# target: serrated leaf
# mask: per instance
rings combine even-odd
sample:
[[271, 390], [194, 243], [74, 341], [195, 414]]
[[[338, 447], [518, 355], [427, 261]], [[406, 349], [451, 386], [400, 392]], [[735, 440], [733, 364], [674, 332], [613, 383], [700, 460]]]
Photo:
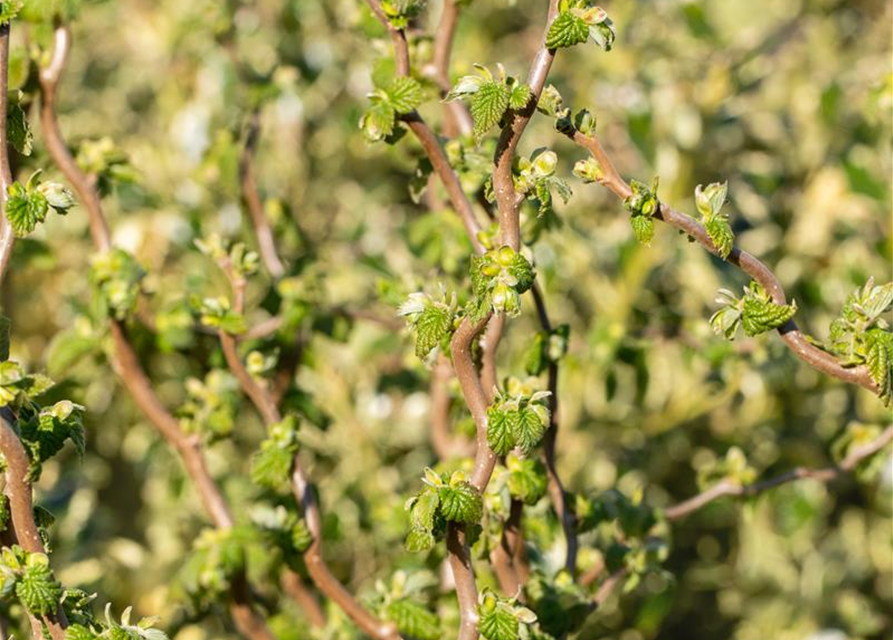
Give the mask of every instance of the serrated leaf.
[[252, 456], [250, 476], [253, 482], [260, 485], [275, 488], [283, 484], [288, 480], [293, 463], [294, 451], [278, 446], [275, 442], [266, 441], [261, 445], [261, 449]]
[[563, 11], [553, 21], [548, 31], [545, 44], [548, 49], [564, 48], [584, 43], [588, 40], [590, 33], [589, 25], [580, 17], [568, 11]]
[[797, 310], [796, 304], [780, 305], [756, 295], [750, 295], [745, 296], [741, 315], [741, 319], [745, 334], [752, 337], [779, 327], [783, 325], [794, 316]]
[[415, 353], [420, 358], [425, 358], [443, 339], [450, 331], [453, 322], [452, 317], [448, 310], [438, 305], [427, 305], [415, 321], [416, 335], [416, 346]]
[[509, 105], [510, 99], [510, 89], [504, 82], [491, 81], [483, 84], [473, 95], [470, 106], [470, 110], [473, 121], [473, 134], [476, 139], [481, 139], [492, 127], [500, 122]]
[[18, 103], [10, 101], [7, 114], [7, 134], [10, 141], [18, 153], [25, 156], [30, 156], [32, 152], [33, 142], [33, 133], [24, 111]]
[[479, 609], [480, 616], [478, 626], [481, 635], [487, 640], [518, 640], [519, 636], [519, 621], [515, 615], [510, 611], [503, 607], [498, 606], [491, 611], [487, 611], [482, 608]]
[[45, 616], [55, 612], [62, 594], [61, 585], [56, 581], [48, 564], [43, 562], [32, 562], [33, 554], [25, 568], [21, 578], [17, 581], [15, 589], [17, 597], [31, 614], [37, 616]]
[[402, 76], [394, 79], [387, 90], [388, 100], [392, 108], [399, 114], [406, 114], [411, 112], [421, 105], [423, 100], [423, 94], [421, 85], [414, 79], [410, 77]]
[[514, 435], [512, 430], [507, 412], [491, 407], [487, 413], [487, 439], [489, 447], [498, 455], [505, 455], [511, 451], [515, 445]]
[[654, 237], [655, 229], [655, 225], [654, 221], [650, 216], [640, 215], [635, 215], [630, 218], [630, 222], [635, 239], [642, 245], [649, 246]]
[[516, 460], [512, 459], [509, 463], [509, 472], [507, 478], [507, 486], [512, 497], [520, 500], [527, 505], [534, 505], [544, 496], [547, 489], [547, 478], [544, 465], [538, 460], [532, 459]]
[[483, 510], [482, 498], [476, 489], [465, 481], [455, 486], [442, 487], [439, 491], [441, 513], [446, 520], [454, 522], [469, 524], [476, 524], [480, 520]]
[[518, 83], [512, 87], [509, 98], [509, 107], [516, 111], [521, 110], [528, 105], [533, 95], [531, 88], [526, 83]]
[[516, 444], [526, 455], [540, 442], [548, 424], [544, 423], [539, 415], [531, 407], [525, 407], [516, 411], [508, 413], [509, 419]]
[[360, 120], [359, 125], [368, 141], [373, 142], [381, 141], [391, 136], [394, 132], [396, 113], [394, 109], [388, 101], [380, 100], [372, 103]]
[[89, 629], [85, 626], [80, 624], [72, 624], [65, 629], [65, 640], [96, 640], [97, 636]]
[[411, 529], [404, 542], [405, 549], [411, 553], [416, 553], [430, 550], [434, 545], [434, 536], [430, 531]]
[[434, 526], [434, 518], [440, 502], [439, 492], [433, 488], [427, 488], [421, 492], [412, 505], [410, 516], [411, 528], [427, 531], [431, 531]]
[[865, 341], [866, 349], [866, 364], [872, 377], [878, 388], [878, 395], [883, 400], [885, 405], [889, 405], [893, 399], [893, 335], [879, 328], [873, 328], [867, 332]]
[[732, 231], [727, 218], [720, 213], [706, 219], [705, 224], [705, 228], [714, 245], [715, 245], [719, 254], [723, 259], [727, 258], [734, 246], [734, 235]]
[[34, 230], [39, 222], [43, 222], [49, 209], [49, 205], [45, 196], [38, 191], [29, 191], [17, 182], [9, 186], [7, 190], [8, 199], [6, 203], [5, 214], [16, 234], [20, 236], [25, 236]]
[[514, 288], [519, 293], [525, 293], [533, 284], [536, 274], [534, 269], [530, 262], [520, 253], [515, 253], [511, 264], [508, 268], [509, 273], [517, 280]]
[[385, 609], [385, 617], [395, 623], [400, 632], [420, 640], [437, 640], [441, 635], [441, 631], [438, 616], [420, 604], [404, 598], [390, 602]]

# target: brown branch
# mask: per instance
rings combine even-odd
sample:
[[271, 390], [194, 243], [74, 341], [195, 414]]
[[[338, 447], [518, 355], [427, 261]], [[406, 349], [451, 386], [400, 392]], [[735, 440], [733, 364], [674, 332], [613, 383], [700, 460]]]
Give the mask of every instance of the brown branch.
[[[453, 0], [444, 0], [442, 14], [434, 36], [434, 51], [430, 75], [439, 86], [443, 95], [450, 91], [451, 86], [449, 70], [452, 52], [460, 11], [459, 5]], [[458, 133], [464, 135], [471, 133], [473, 125], [469, 112], [462, 102], [453, 100], [444, 103], [446, 116], [445, 134], [449, 137], [453, 137]]]
[[[400, 637], [393, 623], [380, 620], [363, 607], [331, 572], [322, 555], [322, 518], [314, 490], [303, 469], [299, 456], [295, 454], [292, 464], [292, 491], [302, 510], [313, 540], [309, 548], [304, 552], [303, 557], [311, 578], [319, 590], [339, 606], [363, 632], [378, 640], [396, 640]], [[222, 348], [228, 367], [265, 422], [267, 426], [280, 422], [282, 417], [276, 402], [270, 391], [257, 382], [248, 371], [238, 355], [235, 337], [221, 330], [219, 336]], [[220, 263], [232, 286], [234, 299], [233, 309], [241, 314], [244, 308], [244, 279], [234, 273], [228, 261], [224, 259]]]
[[[112, 365], [137, 405], [171, 446], [178, 452], [210, 518], [217, 528], [226, 529], [233, 527], [233, 519], [225, 498], [207, 468], [199, 438], [185, 434], [176, 419], [164, 406], [156, 395], [121, 322], [111, 319], [109, 324], [114, 350]], [[68, 179], [86, 207], [90, 218], [91, 233], [97, 252], [106, 252], [111, 246], [108, 228], [96, 186], [95, 176], [88, 176], [77, 165], [68, 150], [58, 126], [55, 111], [55, 91], [67, 58], [70, 45], [70, 34], [67, 27], [61, 26], [55, 30], [55, 45], [50, 64], [41, 70], [41, 118], [49, 152], [53, 160]], [[239, 632], [252, 640], [274, 640], [263, 618], [252, 606], [253, 597], [243, 576], [234, 576], [230, 591], [230, 612]]]
[[[38, 528], [35, 522], [32, 501], [32, 488], [27, 479], [30, 467], [30, 461], [17, 434], [5, 417], [0, 416], [0, 451], [6, 464], [5, 479], [5, 492], [8, 500], [12, 523], [16, 538], [22, 549], [29, 553], [46, 553]], [[35, 640], [43, 640], [41, 622], [45, 625], [53, 640], [63, 640], [68, 622], [61, 604], [54, 615], [44, 617], [40, 620], [29, 613]]]
[[[403, 120], [419, 141], [435, 172], [441, 180], [454, 209], [460, 217], [476, 253], [482, 254], [484, 249], [477, 237], [481, 228], [478, 222], [471, 202], [463, 190], [458, 176], [451, 166], [447, 157], [437, 137], [417, 111], [401, 116]], [[382, 10], [380, 0], [366, 0], [376, 17], [385, 27], [390, 35], [394, 48], [397, 65], [397, 75], [408, 76], [410, 72], [409, 52], [404, 31], [393, 27]]]
[[13, 183], [8, 150], [9, 144], [7, 127], [9, 47], [10, 24], [0, 25], [0, 203], [3, 209], [3, 213], [0, 217], [0, 284], [3, 281], [12, 252], [15, 240], [15, 234], [12, 226], [6, 218], [5, 211], [8, 194], [7, 190]]
[[285, 275], [285, 268], [277, 250], [271, 227], [265, 215], [263, 204], [255, 177], [253, 168], [255, 155], [260, 135], [260, 116], [259, 109], [255, 108], [250, 113], [246, 129], [245, 140], [239, 158], [239, 174], [242, 197], [248, 212], [254, 231], [260, 255], [269, 274], [275, 279], [279, 279]]
[[314, 595], [307, 587], [299, 574], [291, 570], [287, 570], [282, 573], [280, 580], [283, 589], [299, 606], [305, 613], [311, 626], [316, 627], [324, 627], [326, 624], [326, 616], [320, 604]]
[[449, 383], [453, 375], [453, 369], [448, 358], [440, 353], [433, 369], [429, 389], [430, 402], [431, 442], [433, 450], [440, 460], [448, 460], [454, 457], [472, 455], [473, 451], [469, 447], [469, 443], [464, 438], [460, 439], [454, 436], [451, 431], [450, 418], [451, 397], [449, 391]]
[[[777, 330], [784, 342], [795, 355], [807, 364], [819, 371], [847, 382], [855, 384], [877, 393], [877, 386], [866, 366], [843, 367], [834, 356], [813, 345], [799, 329], [795, 321], [791, 320]], [[777, 277], [764, 263], [750, 254], [736, 247], [730, 252], [725, 261], [736, 266], [756, 281], [769, 293], [776, 304], [786, 304], [785, 292]], [[622, 200], [633, 193], [629, 186], [617, 171], [595, 135], [586, 136], [575, 130], [566, 133], [574, 142], [588, 150], [600, 164], [604, 175], [599, 181]], [[686, 233], [714, 255], [721, 257], [704, 227], [691, 217], [680, 212], [661, 202], [660, 210], [654, 217]]]
[[447, 528], [446, 543], [448, 558], [456, 589], [460, 612], [460, 626], [458, 631], [457, 640], [476, 640], [479, 636], [477, 627], [478, 619], [477, 607], [478, 601], [476, 582], [464, 525], [450, 523]]
[[678, 520], [725, 496], [752, 497], [768, 490], [790, 482], [805, 479], [811, 479], [823, 482], [830, 482], [842, 475], [851, 472], [863, 461], [871, 457], [893, 441], [893, 425], [890, 425], [873, 441], [855, 449], [838, 464], [831, 466], [817, 469], [798, 467], [782, 474], [747, 485], [742, 485], [727, 479], [723, 480], [701, 493], [664, 510], [665, 517], [671, 521]]

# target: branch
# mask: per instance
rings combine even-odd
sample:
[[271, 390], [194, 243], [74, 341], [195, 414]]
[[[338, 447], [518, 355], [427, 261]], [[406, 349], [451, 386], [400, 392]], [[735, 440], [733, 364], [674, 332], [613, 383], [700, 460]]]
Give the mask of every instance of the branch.
[[13, 178], [10, 166], [8, 149], [9, 144], [7, 128], [9, 46], [10, 24], [0, 25], [0, 204], [3, 208], [3, 215], [0, 215], [0, 284], [3, 281], [12, 252], [15, 240], [15, 234], [12, 226], [8, 221], [5, 214], [5, 209], [8, 195], [6, 190], [13, 184]]
[[[450, 91], [451, 85], [449, 70], [453, 45], [460, 12], [460, 8], [454, 0], [444, 0], [441, 18], [435, 33], [434, 42], [433, 64], [429, 74], [439, 86], [443, 95]], [[453, 137], [458, 133], [465, 135], [471, 133], [473, 125], [469, 112], [463, 103], [454, 100], [444, 103], [447, 117], [445, 130], [448, 136]]]
[[[807, 364], [819, 371], [847, 382], [857, 384], [877, 394], [877, 387], [866, 366], [843, 367], [834, 356], [813, 345], [799, 329], [795, 321], [791, 320], [777, 330], [784, 342], [795, 355]], [[601, 145], [596, 135], [587, 136], [574, 129], [565, 133], [576, 143], [589, 151], [600, 164], [604, 174], [600, 182], [618, 197], [624, 199], [632, 194], [630, 187], [620, 175]], [[764, 263], [750, 254], [735, 247], [724, 261], [736, 266], [760, 284], [769, 293], [776, 304], [782, 305], [786, 304], [785, 292], [777, 277]], [[661, 202], [659, 211], [654, 217], [684, 232], [717, 257], [721, 257], [704, 227], [695, 220]]]
[[732, 496], [753, 497], [765, 491], [790, 482], [805, 479], [811, 479], [823, 482], [830, 482], [842, 475], [851, 472], [863, 461], [871, 457], [893, 441], [893, 425], [890, 425], [873, 441], [855, 449], [837, 465], [815, 469], [799, 467], [779, 475], [748, 485], [741, 485], [726, 479], [695, 496], [664, 510], [665, 517], [671, 521], [678, 520], [702, 508], [708, 504], [724, 496]]
[[[32, 488], [27, 479], [30, 466], [30, 461], [17, 434], [5, 417], [0, 416], [0, 451], [6, 464], [5, 480], [6, 484], [5, 491], [8, 499], [14, 532], [18, 542], [27, 553], [46, 553], [44, 546], [34, 519], [32, 500]], [[43, 640], [42, 625], [44, 623], [53, 640], [63, 640], [68, 622], [61, 604], [54, 615], [39, 619], [29, 613], [35, 640]]]
[[253, 161], [260, 134], [260, 119], [259, 108], [251, 110], [248, 120], [244, 143], [239, 159], [239, 173], [242, 196], [249, 214], [256, 238], [261, 258], [267, 270], [274, 279], [280, 279], [285, 273], [285, 268], [278, 254], [272, 230], [266, 218], [257, 183], [254, 176]]
[[[378, 640], [400, 640], [394, 623], [380, 620], [363, 607], [331, 572], [322, 556], [322, 518], [314, 490], [303, 469], [299, 456], [295, 454], [292, 464], [292, 491], [304, 514], [313, 542], [303, 555], [309, 574], [319, 590], [336, 603], [363, 632]], [[235, 337], [223, 331], [219, 331], [220, 342], [228, 367], [265, 422], [267, 426], [280, 422], [283, 418], [276, 402], [270, 392], [253, 378], [238, 356]], [[225, 259], [220, 264], [230, 281], [233, 290], [235, 311], [241, 313], [244, 308], [244, 279], [235, 275]]]
[[[558, 363], [550, 361], [548, 371], [548, 383], [550, 410], [550, 424], [543, 441], [543, 453], [548, 479], [548, 489], [552, 503], [561, 523], [566, 542], [565, 569], [573, 575], [576, 571], [576, 562], [578, 547], [576, 524], [576, 515], [572, 506], [568, 504], [568, 497], [557, 469], [556, 458], [556, 445], [559, 421], [558, 386]], [[544, 297], [537, 283], [535, 281], [531, 290], [542, 329], [549, 334], [552, 330], [552, 324], [549, 317]]]
[[[207, 468], [199, 438], [183, 433], [177, 420], [164, 406], [156, 395], [121, 322], [111, 319], [109, 325], [114, 347], [113, 366], [139, 408], [174, 449], [179, 453], [188, 474], [195, 486], [206, 510], [217, 528], [226, 529], [233, 527], [233, 519], [226, 500]], [[55, 30], [55, 45], [50, 64], [40, 71], [41, 91], [41, 118], [49, 152], [53, 160], [69, 180], [88, 210], [92, 237], [97, 251], [101, 253], [107, 251], [111, 245], [108, 228], [97, 189], [95, 176], [88, 176], [78, 167], [67, 148], [58, 126], [55, 111], [55, 90], [66, 61], [70, 45], [70, 34], [67, 27], [61, 26]], [[235, 576], [232, 581], [230, 593], [230, 613], [240, 633], [252, 640], [274, 640], [264, 620], [255, 610], [252, 604], [252, 595], [243, 576]]]

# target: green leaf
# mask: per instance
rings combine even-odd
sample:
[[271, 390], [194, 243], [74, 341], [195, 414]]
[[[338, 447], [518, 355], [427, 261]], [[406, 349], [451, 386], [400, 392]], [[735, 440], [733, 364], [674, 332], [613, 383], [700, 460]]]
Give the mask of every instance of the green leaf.
[[98, 636], [85, 626], [80, 624], [72, 624], [65, 629], [65, 640], [96, 640]]
[[504, 82], [491, 81], [482, 84], [474, 94], [471, 100], [470, 109], [473, 121], [473, 133], [475, 138], [479, 140], [486, 134], [489, 129], [500, 122], [509, 105], [510, 99], [510, 89]]
[[723, 259], [727, 258], [733, 248], [734, 242], [734, 236], [727, 218], [720, 213], [706, 219], [705, 224], [705, 228], [719, 254]]
[[267, 440], [261, 444], [261, 449], [254, 454], [251, 461], [251, 480], [260, 485], [275, 488], [287, 482], [290, 475], [295, 451], [280, 446], [273, 441]]
[[512, 497], [520, 500], [527, 505], [534, 505], [544, 496], [547, 489], [547, 479], [545, 467], [538, 459], [519, 459], [511, 455], [507, 461], [508, 472], [506, 484]]
[[45, 220], [49, 207], [46, 197], [38, 191], [29, 191], [16, 181], [7, 188], [6, 216], [17, 235], [24, 236], [33, 231], [39, 223]]
[[505, 455], [511, 451], [515, 445], [514, 433], [511, 428], [509, 417], [509, 413], [494, 407], [489, 407], [487, 413], [487, 439], [489, 447], [498, 455]]
[[0, 25], [6, 25], [16, 18], [24, 3], [20, 0], [3, 0], [0, 4]]
[[511, 89], [509, 100], [509, 106], [512, 110], [519, 111], [526, 107], [530, 101], [533, 95], [531, 88], [526, 83], [516, 83]]
[[412, 529], [408, 534], [404, 542], [404, 546], [407, 551], [411, 553], [415, 553], [427, 551], [433, 548], [435, 540], [433, 534], [429, 531], [424, 530]]
[[440, 497], [441, 512], [444, 518], [449, 521], [468, 524], [474, 524], [480, 521], [483, 510], [482, 498], [476, 489], [467, 482], [461, 482], [453, 486], [446, 486], [439, 489]]
[[750, 288], [745, 295], [741, 315], [741, 320], [746, 335], [755, 336], [779, 327], [783, 325], [794, 316], [797, 310], [796, 303], [781, 305], [774, 303], [762, 287], [757, 282], [752, 282]]
[[586, 21], [582, 18], [569, 11], [563, 11], [555, 18], [549, 28], [546, 38], [545, 44], [548, 49], [564, 48], [587, 42], [590, 34], [589, 26]]
[[486, 605], [479, 607], [479, 617], [478, 628], [482, 636], [487, 640], [518, 640], [519, 636], [519, 621], [512, 611], [502, 606], [497, 606], [488, 612]]
[[866, 335], [866, 363], [872, 378], [878, 387], [878, 395], [883, 400], [885, 405], [889, 405], [893, 399], [893, 335], [879, 328], [871, 328]]
[[520, 449], [526, 454], [530, 452], [540, 441], [545, 432], [548, 423], [543, 421], [541, 416], [530, 407], [524, 407], [515, 412], [508, 413], [508, 415], [515, 441]]
[[421, 530], [430, 531], [434, 528], [434, 518], [438, 507], [440, 503], [439, 491], [431, 487], [427, 487], [413, 502], [411, 507], [410, 520], [412, 528]]
[[22, 575], [15, 585], [16, 594], [23, 605], [33, 616], [45, 616], [55, 612], [62, 594], [62, 587], [55, 579], [52, 574], [47, 556], [41, 553], [32, 553], [28, 557], [27, 563]]
[[394, 107], [388, 102], [384, 100], [378, 100], [373, 102], [359, 122], [359, 126], [367, 140], [371, 142], [376, 142], [384, 140], [389, 137], [394, 133], [396, 114]]
[[[7, 132], [9, 140], [20, 155], [30, 156], [32, 152], [33, 142], [33, 133], [24, 111], [17, 101], [9, 101], [7, 116]], [[2, 18], [0, 18], [0, 23], [2, 23]]]
[[547, 350], [548, 336], [545, 332], [537, 332], [527, 351], [525, 359], [525, 369], [528, 374], [534, 376], [539, 375], [548, 368], [549, 362]]
[[304, 553], [312, 544], [314, 540], [311, 532], [305, 520], [301, 517], [292, 528], [291, 535], [291, 542], [294, 548], [300, 553]]
[[630, 222], [635, 239], [642, 245], [649, 246], [654, 237], [655, 229], [654, 219], [649, 216], [639, 215], [635, 215], [630, 218]]
[[407, 635], [420, 640], [436, 640], [442, 636], [438, 616], [420, 604], [408, 599], [403, 598], [390, 602], [385, 609], [385, 617], [395, 623], [400, 632]]
[[396, 113], [402, 114], [406, 114], [411, 112], [423, 103], [423, 94], [421, 85], [414, 78], [402, 76], [394, 79], [387, 90], [388, 101]]
[[536, 273], [531, 263], [520, 253], [516, 252], [507, 270], [517, 281], [515, 288], [518, 293], [524, 293], [529, 290], [534, 281]]
[[415, 352], [418, 357], [424, 359], [434, 348], [438, 346], [445, 336], [449, 334], [453, 323], [452, 315], [449, 310], [438, 305], [428, 305], [419, 315], [415, 323], [416, 331], [416, 347]]

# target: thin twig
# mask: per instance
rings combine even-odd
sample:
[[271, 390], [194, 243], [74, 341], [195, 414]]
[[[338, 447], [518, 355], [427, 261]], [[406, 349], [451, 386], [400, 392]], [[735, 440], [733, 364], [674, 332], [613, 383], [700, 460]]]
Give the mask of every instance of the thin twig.
[[668, 520], [674, 521], [682, 518], [725, 496], [753, 497], [763, 492], [787, 483], [804, 479], [811, 479], [823, 482], [829, 482], [844, 474], [851, 472], [863, 461], [877, 453], [893, 440], [893, 425], [890, 425], [873, 441], [855, 449], [838, 464], [818, 469], [798, 467], [782, 474], [747, 485], [739, 484], [727, 479], [719, 482], [703, 492], [664, 510], [664, 514]]
[[[795, 321], [790, 320], [777, 331], [791, 351], [804, 362], [817, 370], [847, 382], [861, 386], [876, 393], [877, 386], [866, 366], [845, 367], [831, 354], [815, 346], [799, 329]], [[735, 246], [724, 261], [738, 267], [762, 286], [770, 295], [776, 304], [786, 304], [785, 292], [777, 277], [762, 261]], [[589, 151], [601, 166], [604, 176], [600, 182], [622, 200], [632, 194], [632, 190], [616, 169], [595, 135], [587, 136], [573, 129], [566, 134], [576, 143]], [[705, 228], [693, 218], [678, 211], [661, 202], [660, 210], [654, 217], [684, 232], [713, 254], [721, 257]]]
[[[110, 318], [109, 325], [114, 347], [113, 367], [139, 408], [179, 455], [215, 527], [226, 530], [233, 526], [233, 518], [225, 498], [208, 470], [199, 438], [183, 432], [177, 420], [157, 397], [121, 322]], [[41, 70], [41, 118], [48, 149], [53, 160], [68, 179], [86, 206], [90, 220], [91, 232], [96, 250], [101, 253], [111, 248], [110, 236], [97, 189], [95, 176], [88, 176], [79, 168], [68, 150], [58, 126], [55, 111], [55, 95], [58, 82], [65, 65], [70, 45], [70, 34], [66, 26], [58, 26], [55, 32], [55, 45], [50, 64]], [[242, 575], [237, 575], [231, 580], [230, 599], [230, 613], [240, 633], [252, 640], [274, 640], [263, 617], [254, 609], [251, 591]]]
[[[444, 0], [442, 14], [434, 36], [434, 50], [430, 76], [435, 80], [444, 96], [450, 90], [451, 86], [449, 70], [454, 40], [460, 13], [460, 6], [453, 0]], [[445, 132], [448, 137], [452, 137], [458, 134], [466, 135], [472, 132], [473, 125], [469, 111], [461, 101], [452, 100], [444, 103], [446, 118]]]
[[12, 252], [15, 240], [15, 234], [12, 226], [6, 218], [5, 211], [8, 194], [7, 190], [13, 182], [9, 158], [9, 144], [7, 128], [9, 51], [10, 23], [0, 25], [0, 203], [3, 209], [3, 213], [0, 217], [0, 284], [3, 281]]
[[[0, 417], [0, 451], [6, 464], [5, 479], [5, 492], [8, 499], [13, 528], [19, 545], [28, 553], [46, 553], [34, 516], [32, 501], [32, 487], [27, 479], [30, 467], [30, 461], [17, 434], [5, 417]], [[68, 623], [64, 612], [60, 604], [54, 615], [46, 616], [39, 620], [29, 614], [32, 621], [32, 629], [37, 631], [34, 640], [42, 640], [41, 622], [45, 624], [53, 640], [63, 640]]]

